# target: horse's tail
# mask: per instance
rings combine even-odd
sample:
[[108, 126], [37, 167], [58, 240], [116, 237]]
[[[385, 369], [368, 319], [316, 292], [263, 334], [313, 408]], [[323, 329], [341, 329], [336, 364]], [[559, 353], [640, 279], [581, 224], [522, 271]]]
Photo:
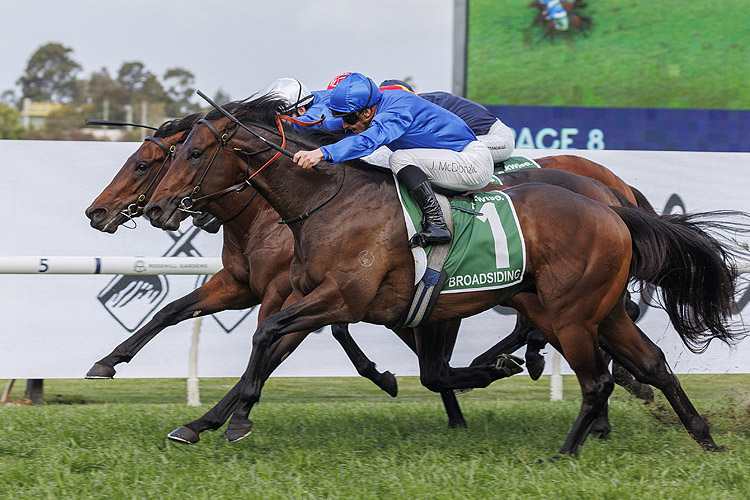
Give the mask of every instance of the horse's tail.
[[[730, 324], [735, 302], [738, 273], [736, 260], [741, 257], [747, 260], [747, 246], [729, 237], [709, 234], [708, 230], [746, 235], [750, 232], [750, 224], [741, 220], [747, 220], [750, 216], [740, 212], [719, 211], [688, 214], [650, 215], [642, 210], [625, 207], [611, 207], [623, 220], [631, 232], [633, 252], [630, 268], [630, 277], [660, 287], [660, 304], [668, 314], [673, 325], [687, 347], [694, 353], [704, 352], [714, 337], [731, 345], [745, 337], [745, 332], [732, 329]], [[720, 219], [736, 219], [731, 224]]]
[[639, 190], [632, 186], [629, 186], [630, 189], [634, 197], [635, 197], [637, 206], [653, 215], [657, 213], [651, 204], [645, 196]]

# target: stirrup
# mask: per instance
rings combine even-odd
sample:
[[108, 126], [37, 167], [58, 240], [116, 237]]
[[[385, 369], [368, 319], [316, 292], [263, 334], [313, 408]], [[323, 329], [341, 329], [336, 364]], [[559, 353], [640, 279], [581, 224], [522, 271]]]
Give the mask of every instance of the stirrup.
[[418, 232], [411, 237], [409, 241], [409, 248], [421, 247], [424, 248], [431, 245], [449, 244], [452, 240], [452, 236], [450, 232], [447, 228], [438, 228], [439, 229], [443, 229], [447, 235], [431, 235], [422, 231]]

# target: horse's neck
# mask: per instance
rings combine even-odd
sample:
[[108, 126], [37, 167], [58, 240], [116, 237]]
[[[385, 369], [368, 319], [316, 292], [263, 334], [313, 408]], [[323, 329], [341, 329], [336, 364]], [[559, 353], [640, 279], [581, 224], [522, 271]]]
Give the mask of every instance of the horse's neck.
[[272, 221], [278, 221], [279, 217], [262, 196], [250, 187], [238, 193], [231, 192], [207, 205], [208, 212], [224, 222], [225, 232], [239, 235], [238, 239], [250, 231], [256, 232], [261, 231], [267, 226], [273, 226]]
[[284, 156], [275, 163], [270, 165], [253, 180], [253, 184], [258, 191], [284, 220], [292, 219], [313, 210], [331, 198], [336, 197], [344, 179], [344, 166], [340, 165], [329, 166], [325, 163], [321, 163], [321, 170], [303, 169]]

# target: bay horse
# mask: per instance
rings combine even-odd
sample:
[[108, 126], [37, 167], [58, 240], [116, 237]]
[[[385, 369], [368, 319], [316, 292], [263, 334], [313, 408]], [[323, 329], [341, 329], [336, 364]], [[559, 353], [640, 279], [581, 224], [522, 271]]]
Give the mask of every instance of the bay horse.
[[[557, 186], [534, 183], [506, 188], [524, 232], [527, 265], [521, 283], [499, 290], [440, 295], [427, 322], [413, 329], [423, 386], [434, 391], [482, 387], [504, 376], [494, 365], [450, 368], [444, 354], [447, 341], [442, 323], [473, 315], [499, 304], [521, 311], [565, 357], [578, 378], [583, 396], [581, 410], [559, 453], [576, 455], [612, 391], [613, 382], [599, 349], [599, 344], [640, 380], [662, 390], [688, 432], [705, 450], [719, 450], [705, 421], [693, 407], [659, 349], [626, 315], [624, 290], [630, 278], [660, 285], [665, 308], [678, 334], [690, 349], [699, 350], [715, 338], [731, 343], [744, 335], [729, 328], [737, 275], [730, 250], [705, 231], [712, 223], [694, 214], [655, 216], [631, 207], [611, 207]], [[196, 192], [218, 193], [249, 182], [291, 227], [294, 238], [294, 256], [290, 270], [293, 291], [280, 311], [262, 320], [253, 337], [253, 348], [225, 436], [231, 442], [244, 438], [253, 430], [249, 412], [259, 400], [274, 343], [290, 333], [315, 330], [329, 324], [367, 322], [395, 328], [410, 298], [415, 272], [392, 176], [351, 161], [314, 171], [302, 169], [278, 153], [319, 147], [313, 139], [276, 123], [283, 102], [269, 97], [244, 103], [233, 112], [238, 116], [213, 120], [213, 128], [194, 127], [144, 211], [154, 225], [175, 230], [184, 216], [179, 209], [194, 207]], [[245, 159], [241, 168], [213, 162], [225, 136], [232, 136], [232, 148]], [[375, 256], [362, 266], [357, 256], [365, 249]], [[282, 147], [266, 139], [265, 135], [282, 142]]]
[[[292, 238], [290, 232], [281, 230], [264, 237], [280, 240], [270, 248], [287, 249], [269, 254], [267, 245], [261, 246], [264, 250], [258, 251], [257, 239], [246, 235], [267, 235], [267, 226], [277, 227], [265, 217], [257, 217], [267, 205], [260, 198], [251, 205], [255, 192], [249, 187], [244, 193], [228, 193], [214, 209], [224, 219], [225, 227], [222, 256], [225, 267], [198, 289], [164, 307], [145, 325], [92, 366], [85, 376], [93, 379], [114, 377], [116, 364], [130, 361], [146, 344], [165, 328], [188, 319], [229, 309], [243, 309], [263, 302], [264, 293], [273, 293], [274, 304], [278, 304], [278, 295], [291, 292], [291, 285], [286, 292], [283, 285], [288, 283], [286, 271], [291, 261]], [[165, 123], [131, 155], [112, 181], [85, 212], [93, 228], [113, 234], [120, 225], [141, 214], [141, 210], [168, 169], [177, 147], [185, 138], [188, 131], [204, 116], [201, 112], [184, 118]], [[553, 171], [547, 172], [531, 169], [503, 175], [506, 184], [536, 181], [556, 183], [601, 201], [616, 203], [617, 199], [606, 187], [594, 181]], [[396, 379], [391, 372], [379, 372], [356, 344], [345, 325], [332, 325], [332, 332], [350, 358], [359, 373], [393, 396], [397, 393]], [[567, 161], [556, 162], [554, 158], [540, 159], [540, 163], [557, 166], [568, 164], [580, 171], [590, 172], [625, 190], [627, 186], [607, 169], [582, 158], [570, 156]], [[489, 356], [495, 361], [500, 354], [514, 351], [525, 344], [532, 327], [518, 331], [500, 343]], [[271, 364], [275, 368], [301, 341], [305, 336], [290, 336], [275, 349]], [[451, 426], [466, 425], [454, 396], [452, 392], [442, 395]], [[249, 272], [270, 261], [281, 263], [268, 267], [273, 273]], [[197, 434], [179, 433], [184, 442], [197, 442]], [[403, 331], [399, 335], [414, 350], [413, 336]], [[600, 426], [602, 435], [609, 431], [609, 425], [604, 414]], [[458, 327], [457, 323], [451, 327], [454, 340]], [[261, 310], [259, 320], [269, 313]], [[450, 358], [451, 344], [445, 355]]]

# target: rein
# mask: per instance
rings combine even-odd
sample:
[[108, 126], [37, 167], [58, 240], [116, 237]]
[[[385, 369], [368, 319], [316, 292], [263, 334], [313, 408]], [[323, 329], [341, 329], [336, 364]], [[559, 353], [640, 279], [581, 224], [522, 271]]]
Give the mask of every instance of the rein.
[[336, 192], [327, 200], [311, 210], [303, 214], [290, 219], [281, 220], [278, 224], [284, 224], [288, 225], [305, 219], [312, 215], [314, 213], [322, 208], [336, 197], [339, 193], [343, 187], [345, 180], [346, 169], [342, 164], [342, 180]]
[[156, 138], [152, 136], [147, 136], [144, 141], [149, 141], [155, 144], [166, 153], [166, 157], [160, 166], [156, 174], [152, 179], [147, 187], [138, 197], [136, 202], [130, 204], [127, 208], [120, 212], [124, 216], [131, 220], [137, 217], [138, 213], [145, 205], [146, 196], [149, 191], [154, 185], [161, 172], [169, 160], [174, 158], [176, 151], [176, 146], [174, 145], [168, 147]]
[[[209, 195], [205, 195], [195, 199], [192, 197], [200, 191], [200, 187], [218, 154], [219, 150], [227, 145], [239, 128], [236, 127], [230, 136], [225, 132], [221, 135], [211, 123], [205, 119], [201, 119], [196, 123], [206, 125], [218, 141], [217, 148], [214, 153], [199, 181], [189, 196], [182, 199], [178, 210], [185, 212], [194, 214], [199, 212], [191, 209], [195, 202], [216, 199], [230, 192], [240, 192], [249, 186], [252, 187], [250, 180], [261, 171], [278, 159], [282, 152], [278, 152], [252, 175], [248, 175], [249, 169], [249, 157], [264, 152], [268, 151], [271, 147], [264, 148], [253, 152], [247, 152], [238, 148], [234, 148], [234, 150], [243, 154], [248, 157], [248, 166], [246, 170], [245, 178], [239, 183]], [[221, 222], [224, 224], [230, 222], [243, 213], [257, 195], [257, 190], [248, 200], [239, 211], [228, 219]], [[277, 121], [282, 138], [282, 148], [285, 144], [286, 140], [281, 122], [277, 118]]]
[[[189, 213], [198, 213], [191, 209], [194, 203], [200, 200], [213, 199], [232, 191], [240, 191], [252, 185], [250, 181], [263, 170], [274, 162], [283, 154], [293, 159], [294, 155], [286, 149], [286, 138], [281, 119], [294, 123], [299, 121], [287, 115], [276, 115], [276, 122], [283, 144], [280, 146], [268, 140], [242, 123], [238, 119], [199, 90], [196, 93], [237, 126], [228, 138], [226, 132], [220, 136], [217, 130], [205, 119], [197, 121], [207, 126], [219, 142], [217, 148], [201, 178], [189, 196], [182, 199], [178, 210]], [[246, 173], [246, 177], [242, 182], [224, 189], [216, 193], [193, 199], [193, 195], [198, 193], [200, 186], [214, 161], [219, 151], [234, 135], [240, 127], [262, 141], [277, 152], [273, 157], [251, 175], [247, 176], [249, 169], [249, 161]], [[337, 190], [330, 198], [306, 213], [289, 219], [280, 220], [279, 224], [289, 224], [303, 220], [307, 218], [325, 206], [339, 194], [344, 185], [346, 170], [342, 164], [342, 180]], [[245, 152], [240, 149], [234, 149], [249, 156], [268, 150], [268, 148], [250, 153]], [[309, 126], [322, 122], [322, 118], [318, 122], [309, 124], [300, 121], [300, 125]], [[254, 194], [240, 212], [246, 208], [252, 200]], [[229, 220], [232, 220], [240, 214], [238, 213]], [[320, 170], [315, 165], [314, 170]]]

